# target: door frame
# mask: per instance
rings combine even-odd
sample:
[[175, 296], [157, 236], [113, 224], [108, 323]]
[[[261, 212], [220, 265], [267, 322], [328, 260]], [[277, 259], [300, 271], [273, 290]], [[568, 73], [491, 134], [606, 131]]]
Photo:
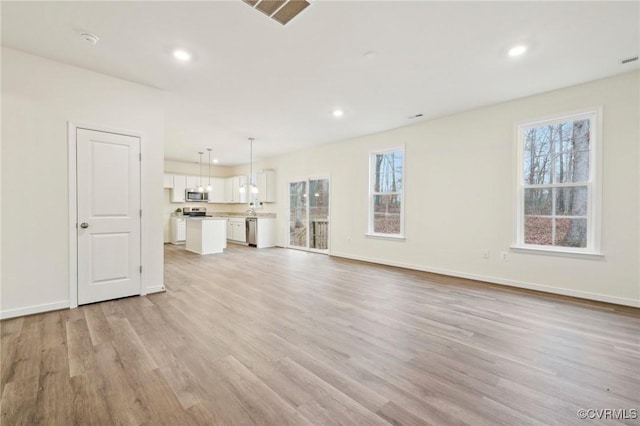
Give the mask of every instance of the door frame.
[[[293, 178], [287, 180], [286, 186], [287, 202], [287, 212], [285, 232], [285, 248], [322, 254], [331, 255], [331, 233], [332, 201], [332, 197], [331, 176], [329, 172], [325, 174], [316, 174], [297, 179]], [[290, 184], [296, 182], [307, 181], [307, 193], [309, 190], [309, 181], [314, 180], [319, 180], [321, 179], [325, 179], [329, 181], [329, 196], [328, 200], [329, 204], [328, 208], [329, 228], [327, 236], [327, 241], [328, 249], [326, 250], [313, 249], [309, 247], [310, 239], [310, 223], [308, 215], [309, 215], [309, 201], [307, 201], [307, 219], [308, 223], [307, 230], [307, 247], [294, 246], [290, 244], [290, 214], [291, 210], [290, 189]]]
[[68, 159], [69, 229], [69, 237], [68, 241], [69, 247], [69, 308], [78, 308], [78, 255], [77, 240], [78, 236], [77, 223], [77, 130], [82, 129], [140, 138], [140, 204], [142, 211], [140, 219], [140, 262], [142, 269], [140, 276], [140, 295], [146, 294], [145, 275], [146, 257], [143, 248], [144, 242], [148, 237], [143, 223], [149, 210], [146, 199], [143, 195], [147, 189], [146, 180], [142, 177], [147, 175], [145, 158], [146, 148], [146, 135], [142, 132], [100, 125], [68, 121]]

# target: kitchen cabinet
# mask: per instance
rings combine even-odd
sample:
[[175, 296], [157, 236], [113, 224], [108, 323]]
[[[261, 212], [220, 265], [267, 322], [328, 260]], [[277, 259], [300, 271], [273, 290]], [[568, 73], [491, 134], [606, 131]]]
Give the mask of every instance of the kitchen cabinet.
[[[211, 180], [212, 189], [209, 193], [208, 199], [208, 203], [226, 203], [225, 197], [225, 193], [226, 179], [222, 178], [216, 178], [212, 177]], [[207, 182], [208, 184], [208, 177]]]
[[164, 174], [163, 187], [165, 189], [172, 189], [174, 186], [174, 176], [169, 174]]
[[226, 178], [225, 180], [224, 187], [225, 185], [224, 194], [224, 202], [227, 203], [231, 203], [232, 201], [232, 194], [233, 190], [232, 185], [232, 181], [230, 178]]
[[173, 244], [183, 244], [186, 239], [186, 218], [179, 216], [171, 216], [170, 233], [170, 242]]
[[[249, 198], [247, 192], [240, 193], [240, 187], [247, 183], [247, 176], [236, 176], [227, 178], [211, 177], [212, 191], [209, 192], [209, 203], [247, 203]], [[171, 175], [165, 175], [165, 189], [169, 183], [169, 176], [171, 179], [171, 203], [185, 203], [185, 192], [187, 188], [197, 188], [200, 184], [200, 176]], [[208, 176], [202, 178], [202, 184], [205, 188], [209, 181]]]
[[175, 175], [173, 181], [173, 187], [171, 191], [171, 203], [184, 203], [185, 201], [186, 180], [186, 176], [182, 175]]
[[246, 243], [246, 222], [244, 221], [241, 223], [234, 223], [233, 226], [234, 226], [233, 233], [233, 240], [239, 242]]
[[234, 242], [246, 243], [246, 221], [244, 217], [239, 218], [229, 218], [227, 225], [227, 239]]
[[[256, 236], [256, 247], [258, 248], [275, 247], [276, 223], [276, 219], [271, 217], [264, 218], [262, 217], [257, 217]], [[227, 241], [246, 244], [247, 243], [246, 234], [246, 217], [230, 217], [227, 222]]]
[[227, 226], [227, 233], [226, 231], [227, 240], [231, 240], [232, 239], [233, 231], [233, 225], [229, 219], [227, 219], [226, 228]]
[[237, 181], [238, 193], [237, 191], [238, 197], [238, 203], [248, 203], [249, 196], [248, 192], [250, 191], [240, 192], [239, 189], [243, 186], [245, 186], [248, 182], [247, 176], [236, 176]]
[[257, 220], [256, 239], [256, 247], [258, 248], [275, 247], [275, 238], [276, 218], [260, 218], [260, 216]]
[[[198, 176], [186, 176], [186, 188], [197, 188], [200, 184], [200, 177]], [[203, 182], [203, 187], [204, 185], [204, 180]]]
[[260, 172], [256, 174], [258, 191], [257, 198], [258, 202], [272, 203], [276, 202], [276, 172], [271, 170], [265, 170], [267, 171]]
[[195, 218], [190, 218], [186, 220], [186, 241], [185, 250], [204, 255], [206, 254], [221, 253], [227, 245], [225, 235], [225, 219], [218, 217], [199, 217]]
[[240, 193], [240, 187], [247, 184], [247, 176], [235, 176], [233, 177], [226, 178], [225, 187], [225, 192], [224, 199], [226, 203], [248, 203], [248, 196], [247, 192]]

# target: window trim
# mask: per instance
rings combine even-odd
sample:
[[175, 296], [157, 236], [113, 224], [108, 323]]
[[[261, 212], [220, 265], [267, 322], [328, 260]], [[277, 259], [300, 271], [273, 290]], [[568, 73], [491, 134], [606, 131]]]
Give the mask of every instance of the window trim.
[[[601, 247], [601, 223], [602, 163], [602, 105], [549, 115], [515, 123], [514, 130], [516, 143], [515, 156], [515, 179], [516, 193], [514, 241], [510, 248], [516, 251], [545, 254], [556, 254], [571, 257], [591, 258], [602, 256]], [[524, 192], [525, 186], [522, 178], [524, 171], [524, 128], [540, 125], [553, 124], [579, 118], [589, 118], [591, 122], [590, 126], [589, 181], [584, 184], [588, 189], [587, 234], [587, 247], [581, 248], [528, 244], [524, 243]], [[550, 187], [564, 186], [562, 184], [549, 184]], [[565, 186], [584, 186], [569, 184]]]
[[[365, 236], [392, 240], [405, 241], [405, 208], [406, 168], [406, 155], [405, 144], [396, 146], [370, 151], [368, 160], [369, 164], [368, 201], [368, 224]], [[394, 151], [402, 151], [402, 186], [401, 190], [397, 192], [401, 196], [400, 217], [400, 233], [396, 234], [391, 234], [374, 232], [374, 194], [373, 187], [375, 180], [375, 156], [378, 154], [387, 153]]]

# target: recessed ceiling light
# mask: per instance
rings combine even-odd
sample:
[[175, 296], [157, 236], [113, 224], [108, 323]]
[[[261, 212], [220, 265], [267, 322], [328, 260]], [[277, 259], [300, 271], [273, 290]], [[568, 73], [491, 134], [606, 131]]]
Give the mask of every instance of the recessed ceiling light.
[[188, 52], [184, 50], [180, 49], [173, 51], [173, 57], [177, 59], [184, 62], [189, 61], [192, 57], [192, 55]]
[[524, 45], [519, 45], [512, 48], [508, 51], [508, 55], [511, 57], [515, 57], [519, 56], [523, 54], [527, 51], [527, 47]]
[[341, 117], [345, 114], [344, 113], [341, 109], [337, 109], [333, 111], [333, 116], [336, 117]]
[[363, 53], [363, 56], [366, 58], [371, 58], [375, 56], [376, 54], [376, 52], [374, 51], [367, 51]]
[[80, 35], [82, 39], [86, 41], [88, 43], [94, 45], [99, 41], [99, 39], [96, 35], [89, 33], [81, 33]]
[[213, 158], [213, 163], [216, 164], [217, 164], [219, 160], [216, 158], [214, 160]]

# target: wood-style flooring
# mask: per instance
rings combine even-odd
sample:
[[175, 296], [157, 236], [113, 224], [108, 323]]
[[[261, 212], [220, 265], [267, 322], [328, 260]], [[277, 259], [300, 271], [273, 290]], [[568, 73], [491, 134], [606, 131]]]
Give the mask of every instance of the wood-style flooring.
[[635, 309], [554, 296], [285, 249], [259, 249], [231, 245], [224, 254], [199, 256], [170, 245], [165, 248], [165, 292], [2, 321], [1, 425], [306, 425], [310, 424], [407, 425], [505, 425], [638, 424], [636, 420], [579, 420], [578, 409], [625, 409], [628, 418], [640, 405], [640, 313]]

